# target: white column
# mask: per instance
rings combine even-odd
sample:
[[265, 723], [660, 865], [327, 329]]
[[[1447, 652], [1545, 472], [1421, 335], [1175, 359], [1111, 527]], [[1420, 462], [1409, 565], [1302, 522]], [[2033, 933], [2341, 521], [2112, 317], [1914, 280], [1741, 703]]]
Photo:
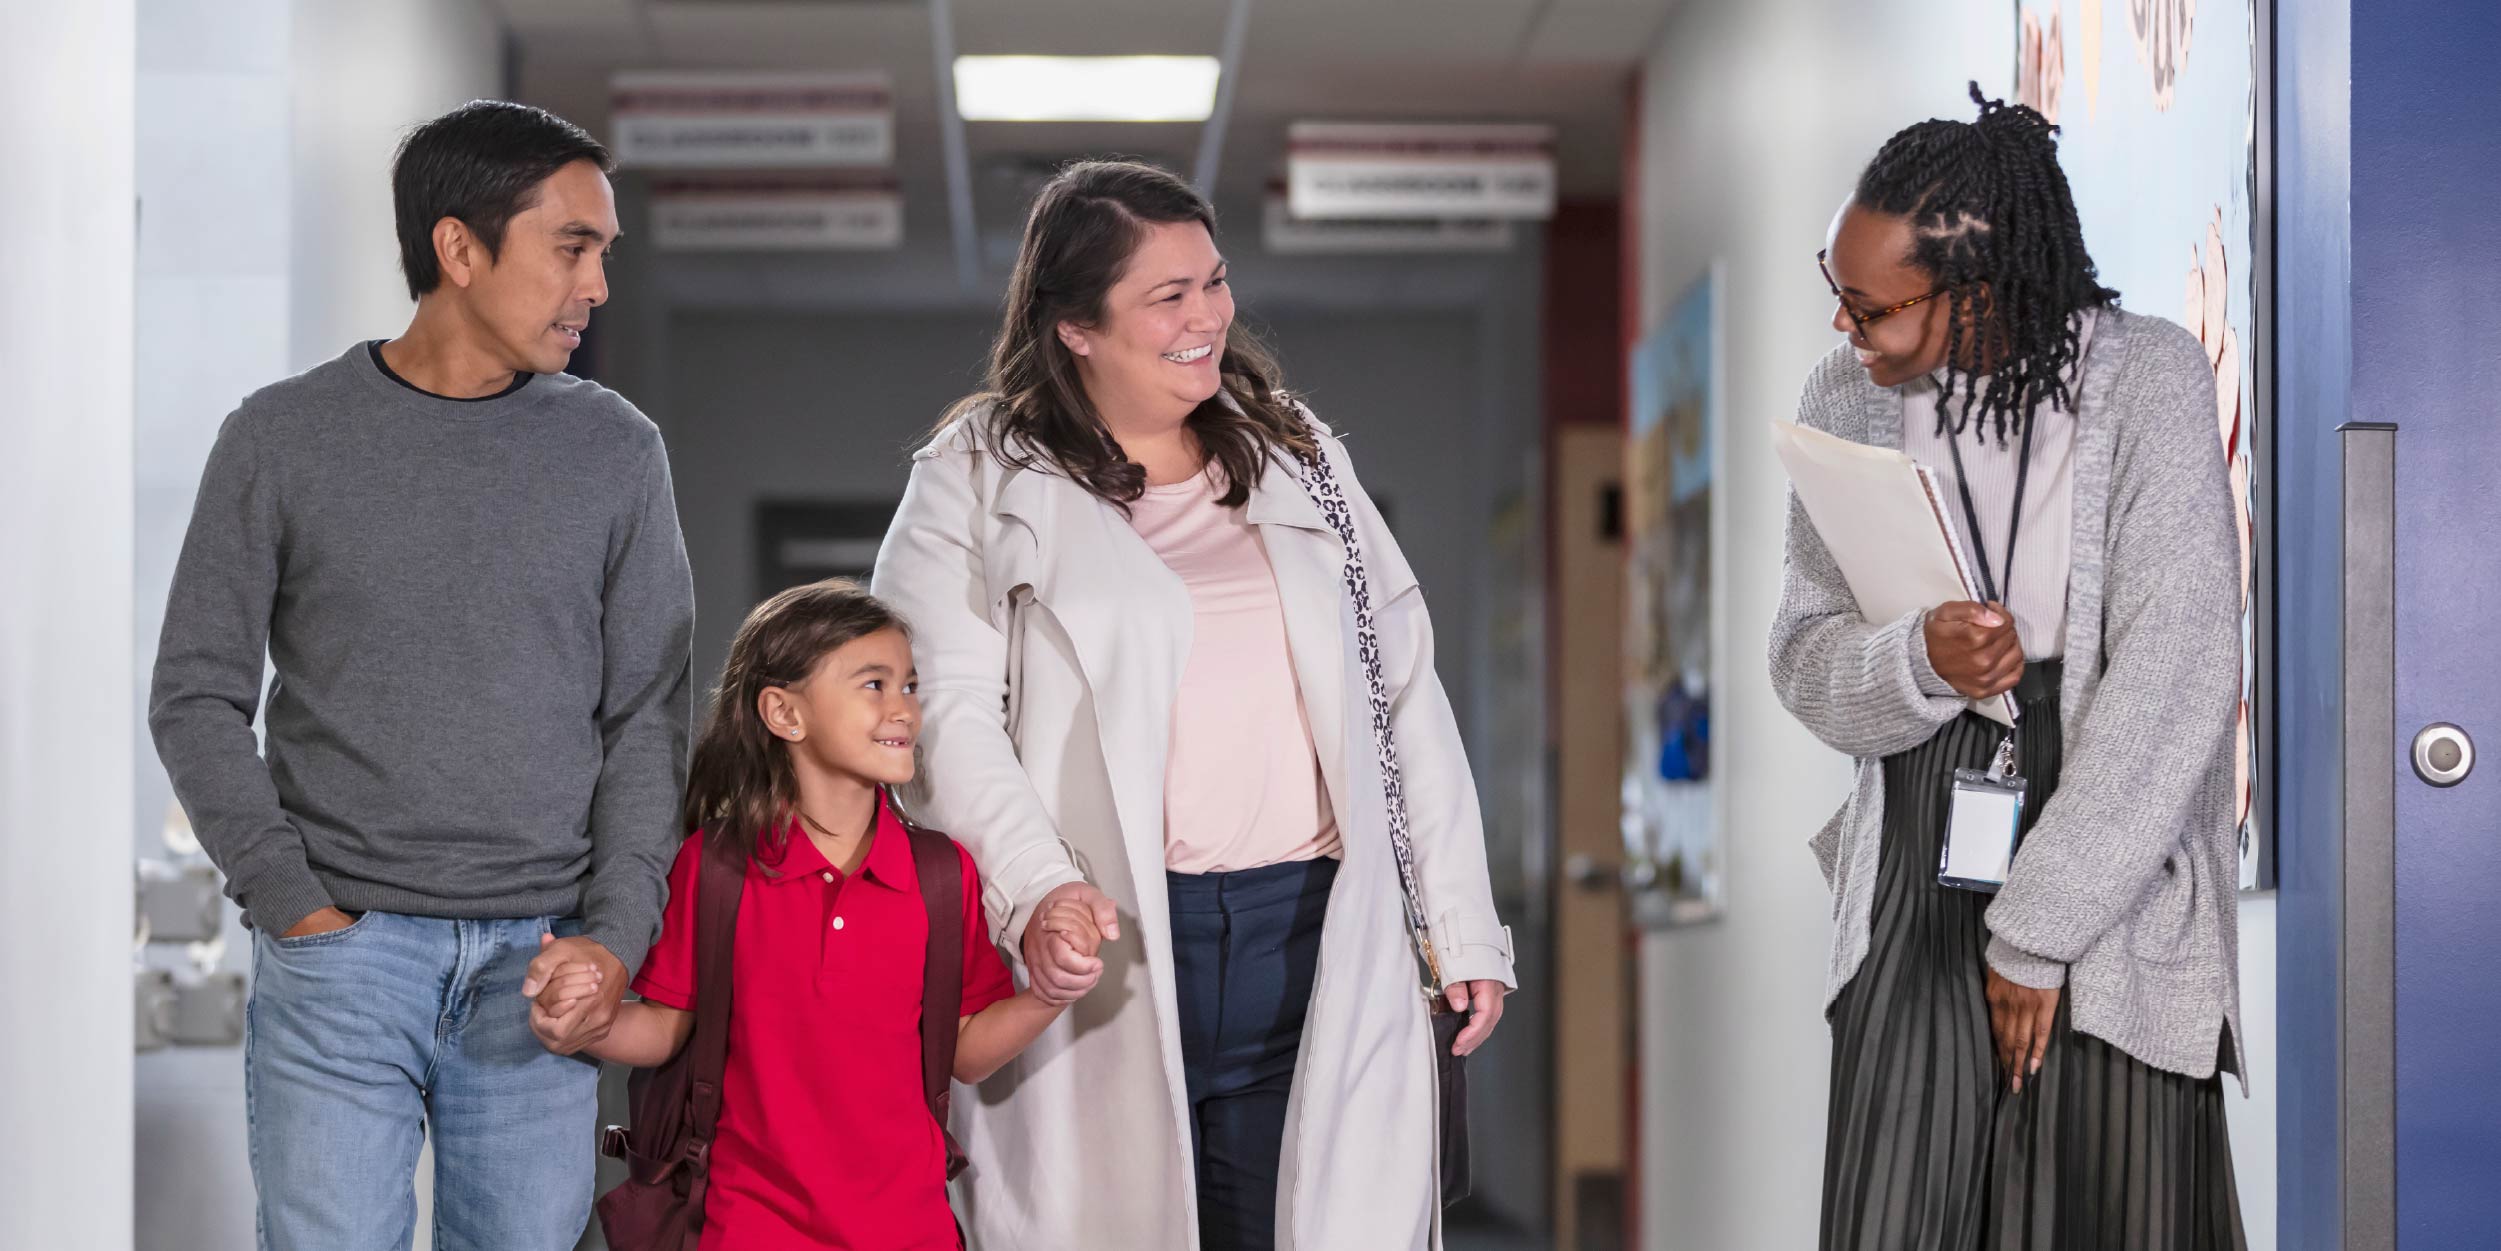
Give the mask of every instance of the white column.
[[0, 1247], [126, 1249], [132, 1239], [132, 886], [129, 838], [134, 748], [132, 626], [134, 181], [134, 18], [131, 0], [0, 0], [0, 624], [0, 1008]]

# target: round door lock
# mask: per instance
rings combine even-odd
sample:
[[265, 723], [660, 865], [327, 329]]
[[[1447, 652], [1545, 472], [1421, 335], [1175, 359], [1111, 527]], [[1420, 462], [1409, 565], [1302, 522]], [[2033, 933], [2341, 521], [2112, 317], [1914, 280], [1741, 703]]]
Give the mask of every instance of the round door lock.
[[2435, 723], [2421, 730], [2413, 741], [2411, 755], [2414, 770], [2423, 781], [2436, 787], [2452, 787], [2463, 781], [2474, 767], [2474, 750], [2472, 741], [2462, 728], [2448, 723]]

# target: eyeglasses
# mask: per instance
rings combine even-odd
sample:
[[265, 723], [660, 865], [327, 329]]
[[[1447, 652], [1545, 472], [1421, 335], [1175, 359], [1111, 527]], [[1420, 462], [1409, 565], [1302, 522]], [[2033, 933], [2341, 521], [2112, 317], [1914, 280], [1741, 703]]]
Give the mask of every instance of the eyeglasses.
[[1915, 298], [1875, 311], [1862, 313], [1853, 307], [1830, 272], [1828, 265], [1828, 248], [1817, 252], [1817, 264], [1842, 312], [1850, 317], [1863, 337], [1870, 326], [1887, 317], [1915, 306], [1945, 293], [1948, 288], [1940, 286]]

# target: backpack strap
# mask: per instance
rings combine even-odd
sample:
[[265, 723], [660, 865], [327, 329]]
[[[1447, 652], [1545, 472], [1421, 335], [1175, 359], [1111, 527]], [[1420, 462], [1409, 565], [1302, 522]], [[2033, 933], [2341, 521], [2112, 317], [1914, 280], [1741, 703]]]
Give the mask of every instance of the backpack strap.
[[948, 836], [905, 824], [928, 921], [922, 988], [921, 1032], [925, 1099], [946, 1140], [948, 1178], [953, 1179], [965, 1166], [965, 1156], [947, 1128], [951, 1103], [952, 1074], [960, 1023], [964, 952], [963, 878], [961, 856]]
[[699, 871], [696, 907], [696, 946], [697, 984], [694, 1027], [689, 1044], [691, 1062], [691, 1123], [685, 1160], [690, 1174], [689, 1198], [695, 1212], [701, 1212], [704, 1193], [708, 1185], [708, 1155], [722, 1107], [722, 1092], [731, 1022], [736, 924], [745, 880], [745, 860], [724, 840], [706, 838]]

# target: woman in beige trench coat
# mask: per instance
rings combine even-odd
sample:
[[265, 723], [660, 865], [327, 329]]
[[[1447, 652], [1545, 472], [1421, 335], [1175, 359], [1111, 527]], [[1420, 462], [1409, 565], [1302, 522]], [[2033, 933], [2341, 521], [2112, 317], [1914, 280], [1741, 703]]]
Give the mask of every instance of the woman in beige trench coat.
[[[920, 453], [876, 566], [875, 590], [913, 621], [925, 709], [924, 767], [908, 803], [971, 850], [982, 870], [988, 919], [1025, 977], [1045, 982], [1092, 971], [1030, 925], [1047, 900], [1081, 898], [1109, 923], [1102, 982], [1005, 1071], [955, 1101], [955, 1128], [972, 1160], [963, 1195], [973, 1246], [991, 1251], [1130, 1251], [1272, 1245], [1290, 1251], [1377, 1251], [1440, 1247], [1434, 1043], [1405, 916], [1339, 539], [1295, 473], [1296, 446], [1324, 453], [1348, 499], [1368, 573], [1423, 905], [1449, 1000], [1474, 1012], [1455, 1049], [1474, 1050], [1491, 1031], [1513, 977], [1508, 934], [1493, 908], [1477, 800], [1452, 711], [1433, 669], [1433, 632], [1415, 579], [1336, 439], [1281, 392], [1273, 364], [1236, 328], [1208, 205], [1177, 178], [1141, 164], [1072, 165], [1044, 191], [1029, 222], [987, 391], [964, 402]], [[1298, 850], [1247, 875], [1328, 870], [1306, 967], [1286, 979], [1299, 1020], [1276, 1145], [1273, 1208], [1257, 1184], [1203, 1183], [1218, 1162], [1193, 1158], [1208, 1106], [1192, 1099], [1208, 985], [1186, 942], [1176, 969], [1175, 886], [1217, 879], [1172, 870], [1208, 861], [1204, 796], [1242, 785], [1229, 758], [1208, 768], [1207, 733], [1229, 711], [1190, 660], [1209, 631], [1198, 568], [1151, 545], [1147, 503], [1204, 480], [1208, 525], [1254, 536], [1270, 570], [1284, 644], [1270, 658], [1304, 724], [1283, 757], [1309, 742]], [[1223, 817], [1296, 791], [1290, 767], [1283, 780]]]

